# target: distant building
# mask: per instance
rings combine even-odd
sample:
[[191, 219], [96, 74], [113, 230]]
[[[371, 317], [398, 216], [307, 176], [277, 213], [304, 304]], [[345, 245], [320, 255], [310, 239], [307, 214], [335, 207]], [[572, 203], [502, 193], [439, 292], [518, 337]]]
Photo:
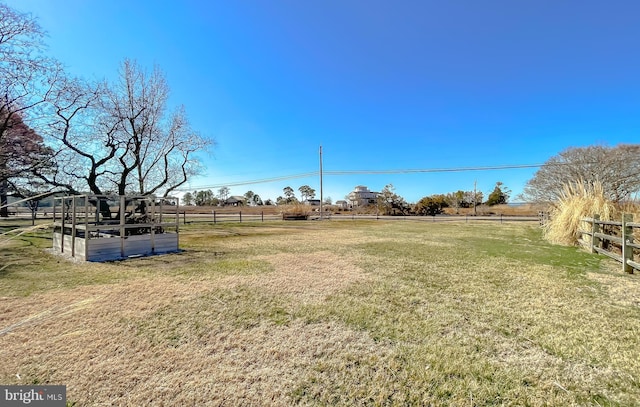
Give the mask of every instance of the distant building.
[[342, 209], [347, 209], [349, 206], [348, 202], [345, 200], [339, 200], [335, 202], [335, 206]]
[[353, 191], [349, 193], [348, 198], [351, 207], [360, 207], [375, 204], [377, 200], [379, 193], [371, 191], [365, 186], [360, 185], [355, 187]]
[[322, 202], [318, 199], [309, 199], [304, 201], [304, 204], [312, 206], [320, 206], [320, 202]]
[[225, 206], [245, 206], [247, 202], [246, 203], [246, 198], [243, 196], [232, 196], [227, 199], [224, 203]]

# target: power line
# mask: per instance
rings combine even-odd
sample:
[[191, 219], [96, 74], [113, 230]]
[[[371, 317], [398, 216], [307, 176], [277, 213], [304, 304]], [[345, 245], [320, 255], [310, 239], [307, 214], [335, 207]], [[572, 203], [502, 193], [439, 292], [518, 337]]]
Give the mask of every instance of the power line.
[[422, 169], [407, 169], [385, 170], [354, 170], [332, 171], [325, 171], [324, 173], [328, 175], [345, 175], [368, 174], [391, 174], [414, 173], [427, 173], [450, 172], [486, 171], [491, 170], [521, 169], [524, 168], [536, 168], [541, 166], [544, 164], [524, 164], [520, 165], [489, 166], [479, 167], [464, 167], [444, 168]]
[[264, 183], [268, 183], [286, 180], [310, 177], [319, 175], [317, 170], [313, 172], [303, 173], [262, 179], [242, 181], [231, 182], [219, 184], [214, 184], [194, 187], [192, 188], [183, 188], [175, 189], [178, 191], [189, 191], [194, 188], [201, 189], [212, 189], [226, 187], [247, 185]]
[[[399, 174], [424, 173], [468, 172], [473, 171], [480, 171], [503, 170], [514, 169], [537, 168], [545, 164], [519, 164], [517, 165], [485, 166], [442, 168], [414, 169], [373, 170], [337, 170], [323, 171], [324, 175], [338, 176], [353, 175]], [[312, 177], [320, 175], [318, 171], [253, 180], [231, 182], [193, 187], [200, 189], [213, 189], [225, 187], [239, 186], [275, 182], [301, 178]], [[176, 191], [189, 191], [194, 188], [181, 188]]]

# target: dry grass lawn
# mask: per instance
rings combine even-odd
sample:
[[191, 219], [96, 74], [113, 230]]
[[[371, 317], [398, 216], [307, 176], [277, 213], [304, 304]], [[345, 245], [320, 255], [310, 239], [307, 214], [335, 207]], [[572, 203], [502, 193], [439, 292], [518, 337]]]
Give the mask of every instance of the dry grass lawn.
[[67, 385], [68, 400], [80, 406], [274, 405], [634, 405], [640, 401], [640, 282], [637, 275], [622, 274], [615, 262], [574, 249], [545, 244], [537, 226], [527, 224], [388, 222], [329, 222], [194, 225], [180, 232], [182, 253], [101, 264], [73, 263], [48, 253], [48, 232], [37, 232], [12, 240], [0, 253], [0, 384], [46, 383]]

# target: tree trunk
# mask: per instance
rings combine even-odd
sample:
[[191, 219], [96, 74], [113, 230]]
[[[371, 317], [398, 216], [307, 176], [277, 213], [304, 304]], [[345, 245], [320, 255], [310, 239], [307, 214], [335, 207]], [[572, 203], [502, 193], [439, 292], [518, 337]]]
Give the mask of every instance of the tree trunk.
[[34, 227], [40, 200], [30, 200], [26, 202], [28, 206], [31, 211], [31, 215], [32, 227], [33, 225]]
[[7, 206], [8, 202], [7, 192], [8, 188], [8, 183], [6, 179], [0, 181], [0, 217], [6, 218], [9, 214], [9, 211]]
[[[99, 203], [95, 203], [98, 205], [98, 210], [103, 220], [112, 220], [111, 209], [109, 204], [106, 200], [102, 199], [98, 199]], [[116, 219], [119, 219], [119, 210], [118, 212], [118, 216], [117, 214]]]

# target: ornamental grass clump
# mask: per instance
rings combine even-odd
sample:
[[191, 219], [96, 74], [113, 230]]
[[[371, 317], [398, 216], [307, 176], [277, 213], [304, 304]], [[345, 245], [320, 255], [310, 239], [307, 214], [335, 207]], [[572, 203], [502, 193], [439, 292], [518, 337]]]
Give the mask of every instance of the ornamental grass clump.
[[311, 206], [300, 203], [295, 203], [297, 204], [287, 205], [282, 212], [283, 215], [294, 216], [309, 216], [312, 211]]
[[617, 215], [616, 205], [605, 197], [603, 186], [600, 182], [587, 183], [579, 180], [579, 182], [565, 184], [560, 198], [551, 211], [550, 221], [545, 224], [544, 231], [545, 238], [552, 243], [570, 246], [577, 246], [580, 236], [580, 230], [591, 231], [590, 223], [582, 221], [583, 218], [590, 218], [598, 214], [601, 220], [613, 220]]

